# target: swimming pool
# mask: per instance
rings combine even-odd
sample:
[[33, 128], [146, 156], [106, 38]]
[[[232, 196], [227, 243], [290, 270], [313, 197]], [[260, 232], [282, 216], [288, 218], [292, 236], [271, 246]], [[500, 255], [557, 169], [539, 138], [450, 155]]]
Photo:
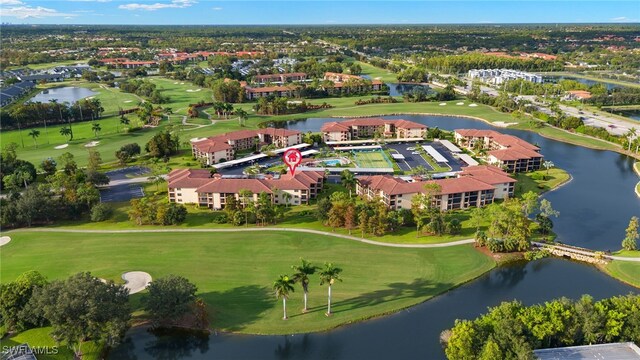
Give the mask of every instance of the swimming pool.
[[334, 159], [330, 160], [326, 160], [322, 162], [327, 166], [336, 166], [341, 164], [341, 161], [338, 159]]

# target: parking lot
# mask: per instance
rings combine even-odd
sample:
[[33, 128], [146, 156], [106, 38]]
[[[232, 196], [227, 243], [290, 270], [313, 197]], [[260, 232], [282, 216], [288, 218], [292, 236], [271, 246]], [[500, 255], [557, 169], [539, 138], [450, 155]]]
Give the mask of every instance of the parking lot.
[[412, 154], [418, 150], [408, 150], [408, 148], [415, 148], [420, 147], [423, 145], [430, 145], [446, 158], [453, 171], [457, 171], [461, 170], [461, 166], [458, 160], [454, 158], [452, 154], [443, 146], [437, 142], [429, 143], [424, 143], [418, 144], [413, 143], [405, 144], [390, 144], [384, 145], [389, 149], [391, 153], [398, 153], [404, 156], [405, 160], [394, 160], [399, 166], [401, 170], [408, 171], [418, 166], [424, 166], [429, 172], [434, 170], [430, 164], [419, 154]]
[[128, 201], [134, 198], [140, 198], [144, 196], [144, 192], [140, 184], [121, 184], [119, 185], [111, 186], [100, 190], [100, 194], [101, 202], [119, 202]]
[[[117, 202], [128, 201], [134, 198], [140, 198], [144, 196], [143, 190], [141, 184], [119, 184], [103, 188], [100, 191], [101, 202]], [[151, 170], [149, 168], [137, 166], [134, 166], [111, 171], [104, 173], [109, 177], [110, 181], [125, 180], [132, 178], [141, 177], [149, 175]]]

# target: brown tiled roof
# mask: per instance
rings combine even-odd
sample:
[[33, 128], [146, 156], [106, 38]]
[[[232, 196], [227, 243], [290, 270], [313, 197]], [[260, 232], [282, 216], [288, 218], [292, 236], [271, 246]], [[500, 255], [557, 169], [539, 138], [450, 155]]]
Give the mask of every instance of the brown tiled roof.
[[499, 160], [504, 161], [509, 161], [523, 159], [529, 159], [533, 158], [542, 157], [542, 155], [535, 151], [518, 147], [513, 148], [509, 148], [489, 151], [488, 154], [493, 156]]
[[291, 86], [280, 86], [260, 87], [256, 88], [248, 87], [249, 86], [245, 87], [246, 91], [250, 93], [262, 93], [266, 92], [283, 91], [291, 91], [295, 90], [295, 87]]
[[386, 124], [392, 124], [399, 128], [411, 129], [412, 128], [427, 128], [427, 126], [425, 125], [403, 119], [393, 120], [378, 118], [358, 118], [337, 122], [324, 123], [320, 130], [325, 132], [344, 131], [348, 131], [353, 126], [383, 126]]
[[254, 193], [259, 193], [263, 192], [272, 193], [273, 189], [286, 190], [306, 190], [310, 189], [310, 185], [322, 181], [324, 177], [324, 173], [320, 171], [297, 171], [294, 176], [288, 174], [284, 175], [277, 179], [272, 178], [258, 179], [237, 179], [216, 177], [212, 178], [208, 169], [181, 169], [172, 171], [169, 175], [169, 188], [196, 188], [196, 192], [201, 193], [238, 193], [242, 190], [249, 190]]
[[482, 165], [477, 166], [470, 166], [465, 168], [459, 175], [461, 177], [468, 176], [486, 183], [493, 185], [508, 183], [514, 183], [518, 181], [510, 177], [507, 173], [500, 169], [494, 166]]
[[329, 123], [324, 123], [321, 128], [322, 133], [323, 132], [340, 132], [349, 131], [350, 129], [349, 127], [341, 123], [337, 122], [327, 122]]
[[168, 176], [168, 180], [169, 188], [196, 188], [205, 184], [211, 181], [211, 174], [209, 170], [205, 169], [177, 169], [170, 172]]
[[469, 177], [463, 177], [459, 178], [453, 178], [432, 180], [425, 183], [437, 183], [441, 188], [439, 194], [451, 194], [467, 192], [473, 192], [485, 190], [490, 190], [495, 189], [493, 186], [479, 180]]
[[542, 155], [538, 152], [539, 148], [515, 136], [504, 134], [491, 130], [461, 129], [454, 130], [459, 135], [466, 137], [482, 137], [491, 138], [496, 143], [504, 148], [490, 151], [489, 154], [492, 155], [498, 159], [504, 161], [542, 157]]
[[198, 142], [192, 142], [193, 146], [200, 151], [206, 153], [211, 153], [225, 150], [232, 149], [231, 145], [228, 144], [224, 139], [215, 137], [217, 138], [209, 138], [197, 141]]
[[375, 191], [381, 191], [388, 195], [396, 195], [416, 193], [423, 193], [426, 191], [424, 185], [431, 183], [437, 183], [441, 188], [440, 194], [448, 194], [495, 189], [492, 185], [471, 177], [466, 177], [434, 180], [428, 181], [423, 181], [407, 182], [401, 179], [393, 177], [389, 175], [373, 175], [375, 176], [357, 177], [360, 185], [368, 187]]

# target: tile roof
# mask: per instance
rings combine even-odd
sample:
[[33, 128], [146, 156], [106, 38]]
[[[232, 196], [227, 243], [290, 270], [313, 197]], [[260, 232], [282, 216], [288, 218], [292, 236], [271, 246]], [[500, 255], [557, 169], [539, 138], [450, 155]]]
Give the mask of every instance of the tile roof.
[[508, 183], [514, 183], [518, 181], [510, 177], [507, 173], [500, 169], [494, 166], [482, 165], [477, 166], [469, 166], [463, 169], [463, 171], [458, 175], [461, 177], [468, 176], [486, 183], [493, 185]]
[[168, 179], [169, 183], [169, 188], [196, 188], [196, 192], [201, 193], [238, 193], [242, 190], [249, 190], [254, 193], [262, 193], [260, 192], [272, 193], [274, 189], [285, 190], [306, 190], [310, 189], [311, 184], [321, 182], [324, 177], [324, 173], [319, 171], [297, 171], [293, 176], [289, 174], [283, 175], [279, 178], [246, 179], [211, 177], [209, 170], [203, 169], [179, 169], [171, 172]]
[[347, 131], [354, 126], [383, 126], [386, 124], [393, 124], [396, 128], [411, 129], [419, 128], [418, 129], [427, 128], [427, 126], [425, 125], [410, 121], [401, 119], [396, 120], [377, 118], [357, 118], [336, 122], [330, 122], [323, 124], [320, 130], [324, 132]]

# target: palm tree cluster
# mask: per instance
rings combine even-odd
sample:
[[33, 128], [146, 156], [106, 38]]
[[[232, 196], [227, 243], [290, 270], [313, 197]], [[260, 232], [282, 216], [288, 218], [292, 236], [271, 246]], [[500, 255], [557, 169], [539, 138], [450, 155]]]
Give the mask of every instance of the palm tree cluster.
[[295, 291], [293, 285], [297, 283], [301, 284], [304, 294], [304, 307], [302, 311], [305, 314], [308, 310], [308, 289], [310, 281], [310, 277], [318, 271], [320, 279], [320, 285], [328, 284], [328, 302], [326, 315], [331, 316], [331, 288], [334, 283], [342, 280], [340, 276], [342, 269], [337, 267], [330, 263], [325, 263], [323, 268], [313, 265], [305, 259], [301, 259], [301, 264], [292, 266], [294, 273], [292, 276], [284, 275], [280, 275], [277, 280], [273, 282], [273, 288], [277, 299], [283, 298], [283, 320], [287, 320], [286, 301], [291, 293]]

